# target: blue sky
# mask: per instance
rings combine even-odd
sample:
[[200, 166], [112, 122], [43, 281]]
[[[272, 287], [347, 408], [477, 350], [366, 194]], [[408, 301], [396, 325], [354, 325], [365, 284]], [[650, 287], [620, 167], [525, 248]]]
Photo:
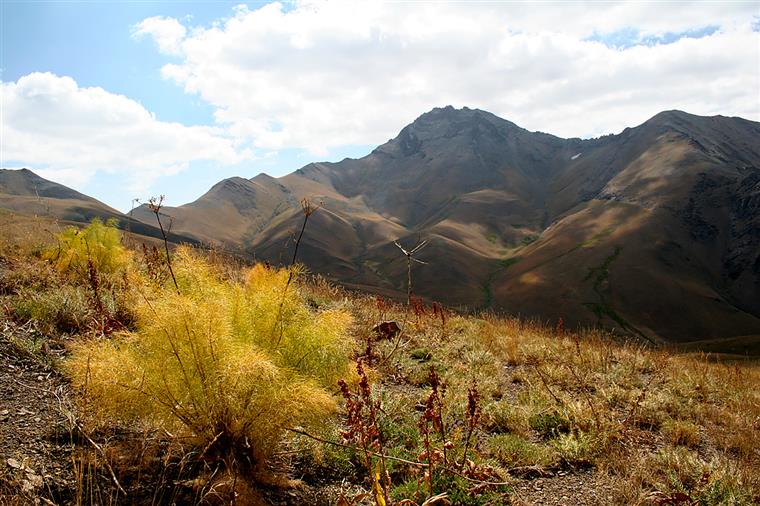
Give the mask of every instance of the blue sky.
[[[80, 87], [101, 87], [112, 93], [124, 95], [140, 103], [160, 120], [188, 125], [214, 124], [213, 107], [196, 96], [184, 92], [181, 87], [161, 77], [161, 66], [177, 59], [158, 53], [152, 40], [132, 37], [133, 26], [144, 19], [156, 16], [175, 17], [189, 23], [208, 25], [218, 19], [229, 17], [238, 2], [217, 1], [205, 2], [111, 1], [107, 2], [67, 1], [2, 0], [2, 40], [0, 68], [2, 82], [13, 81], [33, 72], [51, 72], [57, 76], [72, 76]], [[170, 204], [180, 204], [194, 200], [222, 178], [234, 176], [252, 177], [263, 171], [275, 176], [285, 175], [312, 161], [321, 160], [312, 156], [304, 148], [279, 149], [275, 155], [258, 160], [227, 165], [206, 161], [192, 161], [179, 177], [171, 175], [159, 177], [148, 191], [132, 192], [146, 201], [149, 196], [165, 193]], [[82, 184], [71, 184], [79, 190], [124, 211], [130, 207], [132, 194], [124, 194], [124, 173], [101, 172]], [[337, 161], [347, 157], [360, 157], [369, 153], [374, 145], [350, 145], [331, 150], [324, 160]], [[25, 160], [4, 160], [4, 167], [26, 167]], [[247, 2], [252, 7], [266, 3]]]
[[2, 167], [28, 167], [125, 211], [133, 198], [164, 194], [172, 206], [193, 200], [222, 178], [236, 175], [252, 177], [262, 171], [280, 177], [310, 162], [362, 156], [398, 133], [403, 126], [434, 106], [478, 107], [489, 110], [522, 126], [559, 135], [588, 137], [617, 132], [665, 109], [679, 108], [698, 114], [725, 114], [760, 119], [760, 11], [757, 3], [588, 4], [453, 3], [303, 2], [286, 3], [192, 2], [44, 2], [3, 0], [0, 68], [3, 86]]
[[140, 101], [160, 119], [191, 124], [213, 122], [213, 108], [194, 97], [185, 94], [173, 84], [160, 78], [160, 69], [167, 59], [154, 50], [151, 40], [136, 40], [131, 37], [131, 27], [146, 18], [159, 15], [186, 18], [190, 15], [195, 22], [206, 24], [229, 13], [238, 2], [95, 2], [9, 1], [3, 0], [3, 24], [2, 81], [14, 81], [24, 75], [37, 71], [47, 71], [58, 75], [74, 77], [80, 86], [100, 86], [113, 93], [122, 94]]

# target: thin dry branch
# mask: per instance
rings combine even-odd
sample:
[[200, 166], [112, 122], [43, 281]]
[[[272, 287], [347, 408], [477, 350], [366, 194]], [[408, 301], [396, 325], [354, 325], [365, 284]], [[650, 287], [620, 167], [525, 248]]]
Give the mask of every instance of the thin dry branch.
[[160, 194], [160, 198], [151, 197], [149, 201], [149, 209], [155, 214], [163, 239], [168, 268], [178, 294], [180, 293], [178, 285], [172, 266], [168, 245], [168, 238], [160, 219], [160, 211], [162, 207], [165, 196]]
[[426, 265], [427, 263], [416, 258], [413, 255], [423, 249], [428, 243], [427, 239], [418, 243], [415, 247], [408, 251], [400, 245], [398, 241], [394, 239], [394, 244], [400, 249], [405, 256], [407, 260], [407, 304], [409, 305], [411, 302], [412, 287], [411, 266], [412, 262], [416, 262], [420, 264]]
[[[297, 428], [286, 428], [287, 431], [302, 435], [309, 438], [322, 443], [345, 448], [357, 451], [363, 450], [355, 446], [325, 439], [319, 437]], [[425, 468], [430, 466], [426, 463], [416, 462], [380, 453], [374, 452], [370, 450], [365, 451], [372, 456], [379, 457], [417, 467]]]

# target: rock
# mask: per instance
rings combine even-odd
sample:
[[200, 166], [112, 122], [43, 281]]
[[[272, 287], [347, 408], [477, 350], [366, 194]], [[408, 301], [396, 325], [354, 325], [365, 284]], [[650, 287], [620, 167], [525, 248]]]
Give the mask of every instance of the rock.
[[17, 460], [13, 458], [8, 458], [6, 461], [8, 465], [12, 468], [16, 469], [20, 469], [23, 467], [21, 463]]
[[28, 494], [34, 493], [36, 489], [42, 488], [44, 481], [42, 477], [32, 473], [27, 473], [26, 479], [22, 481], [21, 485], [22, 491]]
[[383, 321], [375, 325], [372, 330], [378, 337], [378, 339], [383, 339], [392, 340], [398, 335], [401, 330], [397, 322], [392, 320], [388, 321]]

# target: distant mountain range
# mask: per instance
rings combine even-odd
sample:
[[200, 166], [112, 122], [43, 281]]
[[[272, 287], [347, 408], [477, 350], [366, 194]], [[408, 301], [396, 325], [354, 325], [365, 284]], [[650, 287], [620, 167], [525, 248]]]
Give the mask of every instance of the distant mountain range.
[[[306, 265], [347, 285], [397, 297], [405, 292], [406, 263], [393, 241], [409, 246], [424, 238], [430, 243], [418, 256], [428, 264], [414, 266], [415, 292], [423, 297], [473, 309], [487, 309], [556, 321], [561, 317], [569, 325], [599, 325], [650, 341], [711, 343], [728, 339], [740, 344], [760, 340], [760, 123], [738, 118], [697, 116], [678, 111], [662, 112], [639, 126], [596, 139], [566, 139], [527, 130], [485, 111], [447, 107], [432, 110], [402, 129], [399, 135], [360, 159], [346, 159], [337, 163], [312, 163], [284, 177], [229, 178], [218, 183], [194, 203], [164, 210], [176, 235], [235, 249], [276, 263], [292, 254], [292, 236], [302, 218], [298, 201], [305, 197], [325, 204], [312, 216], [298, 256]], [[36, 191], [49, 191], [50, 212], [84, 219], [94, 213], [118, 213], [101, 203], [37, 177]], [[22, 210], [41, 205], [28, 184], [5, 182], [36, 178], [31, 172], [0, 171], [0, 206]], [[151, 227], [156, 218], [143, 206], [134, 210], [133, 218]]]
[[[0, 169], [0, 207], [23, 214], [54, 218], [65, 223], [88, 223], [94, 218], [99, 218], [105, 221], [112, 218], [118, 220], [120, 227], [140, 236], [156, 238], [162, 237], [155, 221], [150, 224], [131, 218], [99, 201], [60, 184], [45, 179], [26, 169], [14, 170]], [[169, 238], [174, 242], [200, 243], [196, 238], [170, 232]]]

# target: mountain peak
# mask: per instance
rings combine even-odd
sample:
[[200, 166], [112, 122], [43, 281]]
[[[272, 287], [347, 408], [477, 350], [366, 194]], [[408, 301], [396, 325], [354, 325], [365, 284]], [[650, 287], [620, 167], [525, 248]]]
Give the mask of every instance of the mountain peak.
[[251, 191], [252, 181], [243, 177], [233, 176], [220, 181], [211, 187], [208, 192], [200, 198], [225, 198], [230, 192], [235, 193]]
[[65, 186], [43, 178], [27, 168], [20, 169], [0, 169], [0, 193], [19, 196], [26, 196], [43, 197], [63, 199], [76, 199], [86, 201], [96, 201], [91, 197], [87, 196]]
[[433, 142], [441, 142], [450, 143], [454, 142], [469, 143], [475, 138], [484, 136], [503, 140], [513, 132], [525, 130], [512, 123], [486, 111], [465, 107], [458, 109], [449, 105], [444, 107], [437, 107], [421, 115], [410, 124], [403, 128], [397, 137], [377, 148], [374, 152], [389, 154], [395, 156], [411, 156], [421, 152], [423, 144]]
[[471, 122], [484, 120], [489, 122], [509, 125], [514, 127], [518, 127], [512, 123], [489, 112], [483, 110], [470, 108], [465, 106], [460, 109], [455, 108], [450, 105], [442, 107], [437, 107], [421, 115], [408, 126], [412, 126], [430, 123], [457, 122]]
[[2, 168], [4, 169], [0, 169], [0, 174], [3, 174], [6, 178], [11, 177], [21, 178], [26, 179], [43, 179], [31, 170], [27, 168], [15, 169], [6, 169]]
[[673, 109], [660, 112], [648, 120], [646, 123], [652, 123], [659, 124], [676, 122], [692, 121], [700, 116], [693, 115], [680, 110]]

